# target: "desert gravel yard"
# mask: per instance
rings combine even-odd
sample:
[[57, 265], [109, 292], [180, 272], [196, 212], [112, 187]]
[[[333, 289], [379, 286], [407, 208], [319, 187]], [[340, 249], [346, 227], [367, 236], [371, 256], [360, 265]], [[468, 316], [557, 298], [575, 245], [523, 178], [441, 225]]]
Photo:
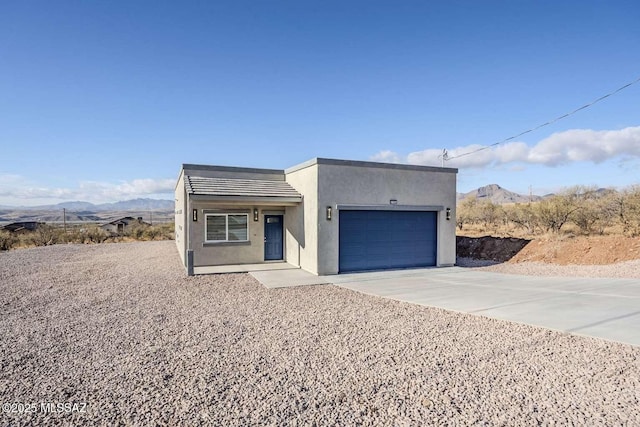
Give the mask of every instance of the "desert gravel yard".
[[640, 425], [640, 348], [496, 320], [373, 297], [329, 285], [267, 290], [248, 274], [236, 274], [186, 277], [172, 241], [93, 245], [64, 245], [0, 253], [0, 394], [3, 405], [0, 425], [330, 425], [508, 425]]

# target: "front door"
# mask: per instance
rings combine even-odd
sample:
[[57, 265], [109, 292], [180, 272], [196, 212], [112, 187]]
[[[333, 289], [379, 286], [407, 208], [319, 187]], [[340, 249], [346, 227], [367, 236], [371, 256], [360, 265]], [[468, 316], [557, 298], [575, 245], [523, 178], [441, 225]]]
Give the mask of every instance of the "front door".
[[265, 236], [264, 241], [264, 260], [283, 260], [283, 215], [265, 215], [264, 220], [265, 220], [264, 229]]

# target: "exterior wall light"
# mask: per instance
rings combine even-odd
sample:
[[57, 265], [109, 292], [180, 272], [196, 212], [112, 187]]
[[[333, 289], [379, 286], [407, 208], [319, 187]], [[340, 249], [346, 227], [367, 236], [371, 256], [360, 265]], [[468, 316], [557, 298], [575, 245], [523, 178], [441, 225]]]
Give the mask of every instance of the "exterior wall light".
[[331, 206], [327, 206], [326, 209], [326, 219], [329, 221], [333, 220], [332, 219], [332, 208]]
[[451, 210], [448, 206], [446, 209], [446, 219], [448, 222], [451, 218]]
[[198, 218], [197, 209], [193, 209], [192, 212], [192, 220], [195, 222], [197, 222]]
[[397, 205], [397, 201], [398, 203], [397, 199], [390, 199], [390, 204], [393, 205]]
[[253, 211], [253, 219], [254, 221], [258, 221], [259, 217], [259, 212], [257, 208], [254, 208]]

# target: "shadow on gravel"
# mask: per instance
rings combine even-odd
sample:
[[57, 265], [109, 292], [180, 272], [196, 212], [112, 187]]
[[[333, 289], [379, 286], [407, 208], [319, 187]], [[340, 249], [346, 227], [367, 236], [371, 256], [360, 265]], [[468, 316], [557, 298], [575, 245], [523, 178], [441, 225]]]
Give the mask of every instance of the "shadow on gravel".
[[531, 240], [516, 238], [505, 238], [486, 236], [475, 238], [463, 236], [456, 236], [456, 248], [458, 257], [476, 259], [474, 260], [492, 261], [498, 263], [508, 261], [524, 248]]

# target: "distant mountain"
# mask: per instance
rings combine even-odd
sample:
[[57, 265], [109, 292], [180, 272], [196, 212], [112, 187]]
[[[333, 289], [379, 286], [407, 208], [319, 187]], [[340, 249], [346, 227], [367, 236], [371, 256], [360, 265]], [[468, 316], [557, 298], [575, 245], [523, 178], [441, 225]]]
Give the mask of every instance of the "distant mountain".
[[51, 205], [28, 207], [8, 207], [0, 210], [0, 223], [4, 223], [24, 221], [35, 221], [51, 223], [61, 223], [65, 221], [69, 224], [76, 223], [102, 223], [126, 216], [142, 217], [145, 221], [154, 223], [173, 222], [175, 205], [173, 201], [143, 198], [118, 202], [99, 204], [93, 204], [88, 202], [74, 201]]
[[480, 201], [486, 200], [496, 204], [521, 203], [525, 203], [531, 201], [538, 201], [542, 199], [542, 197], [535, 195], [530, 196], [528, 195], [523, 195], [507, 190], [496, 184], [490, 184], [471, 191], [466, 193], [457, 193], [457, 200], [460, 201], [469, 197], [473, 197]]
[[139, 211], [162, 210], [173, 210], [175, 205], [173, 200], [169, 200], [142, 198], [128, 200], [110, 203], [96, 204], [80, 201], [72, 201], [49, 205], [45, 205], [25, 207], [12, 207], [6, 206], [0, 207], [4, 210], [37, 211], [43, 211], [60, 210], [65, 209], [70, 212], [75, 212], [87, 215], [98, 212], [109, 211]]
[[107, 210], [112, 211], [116, 210], [121, 211], [131, 210], [132, 211], [168, 210], [173, 210], [175, 206], [174, 201], [170, 200], [153, 199], [145, 198], [134, 199], [125, 201], [121, 201], [113, 203], [108, 203], [96, 205], [96, 208], [101, 211]]
[[[77, 201], [66, 202], [60, 203], [56, 205], [52, 205], [51, 208], [56, 208], [60, 209], [65, 208], [71, 211], [90, 211], [95, 210], [95, 205], [91, 203], [87, 202]], [[45, 208], [44, 207], [39, 208]]]

